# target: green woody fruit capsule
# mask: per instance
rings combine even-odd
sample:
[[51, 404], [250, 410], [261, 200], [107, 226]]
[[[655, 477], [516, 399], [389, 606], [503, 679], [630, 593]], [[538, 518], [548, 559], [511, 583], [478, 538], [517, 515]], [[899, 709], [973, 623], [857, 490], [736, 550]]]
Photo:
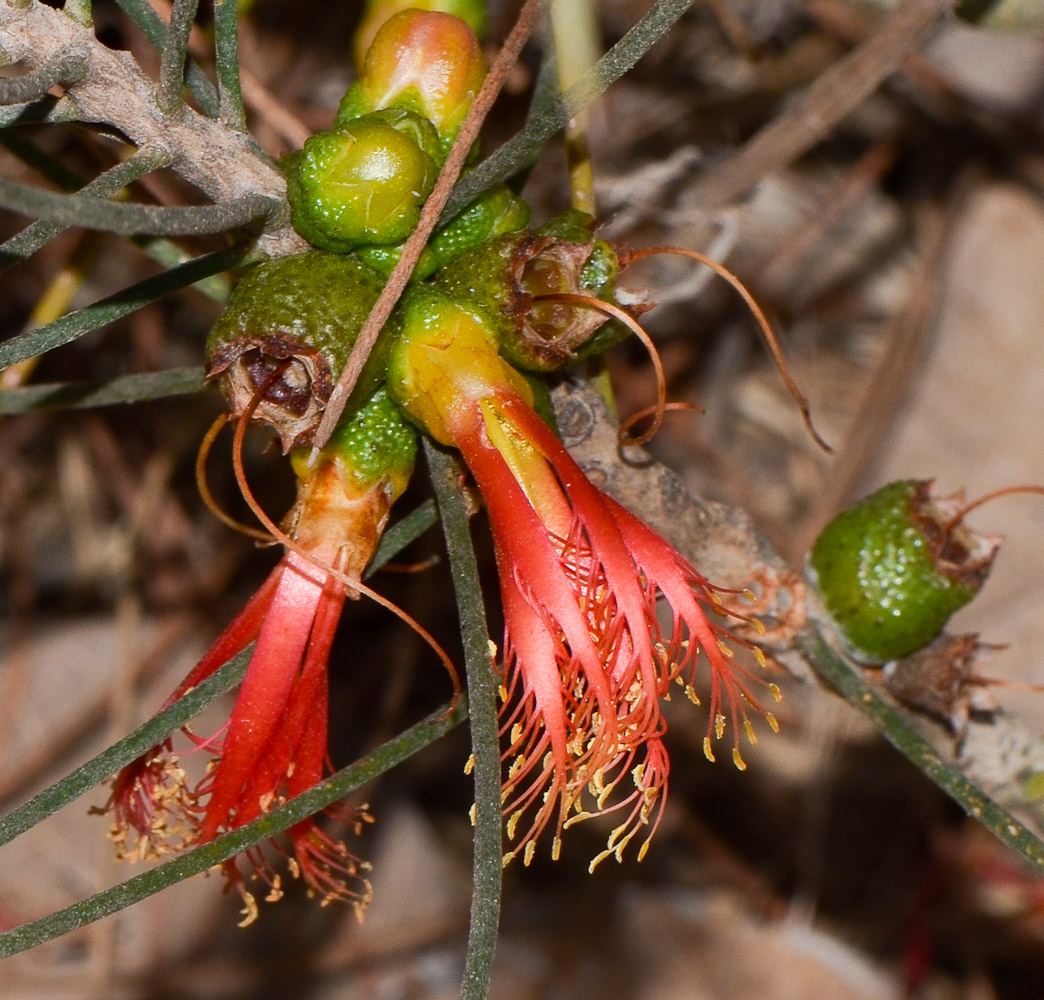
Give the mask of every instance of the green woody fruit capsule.
[[434, 158], [422, 149], [417, 140], [437, 152], [437, 142], [430, 125], [414, 114], [401, 110], [363, 117], [335, 131], [319, 133], [307, 140], [302, 150], [285, 159], [293, 226], [308, 241], [319, 248], [342, 254], [362, 245], [391, 245], [402, 241], [415, 229], [423, 203], [432, 190], [438, 173]]
[[[242, 278], [207, 339], [208, 378], [219, 378], [234, 418], [240, 417], [264, 384], [269, 383], [255, 411], [254, 420], [273, 426], [279, 433], [283, 450], [309, 444], [331, 393], [361, 327], [384, 286], [381, 277], [353, 257], [316, 251], [259, 263]], [[371, 397], [383, 379], [392, 330], [390, 323], [372, 352], [349, 403], [349, 414], [358, 402]]]
[[988, 574], [1000, 539], [977, 534], [959, 522], [964, 496], [935, 499], [929, 495], [930, 481], [905, 480], [892, 483], [839, 514], [827, 525], [814, 544], [809, 559], [810, 573], [822, 596], [827, 609], [851, 656], [874, 665], [906, 655], [927, 645], [940, 633], [949, 617], [977, 594]]
[[361, 70], [364, 64], [366, 55], [380, 27], [393, 15], [410, 8], [431, 12], [437, 12], [452, 15], [464, 21], [477, 36], [481, 37], [485, 29], [487, 17], [485, 0], [368, 0], [363, 17], [353, 38], [353, 56], [357, 67]]
[[[550, 372], [607, 348], [620, 334], [616, 324], [607, 324], [607, 316], [597, 309], [566, 300], [540, 299], [547, 295], [580, 295], [611, 300], [616, 257], [606, 243], [591, 239], [589, 230], [581, 241], [538, 232], [513, 233], [487, 242], [457, 256], [439, 271], [435, 280], [438, 286], [452, 297], [473, 302], [488, 311], [501, 342], [501, 354], [514, 366], [529, 371]], [[598, 267], [589, 267], [591, 260], [598, 260]]]
[[341, 102], [335, 125], [341, 127], [363, 115], [386, 108], [402, 108], [412, 111], [429, 120], [438, 132], [444, 154], [448, 152], [485, 77], [485, 62], [476, 35], [462, 19], [446, 14], [409, 9], [390, 17], [381, 27], [366, 55], [359, 80], [350, 87]]

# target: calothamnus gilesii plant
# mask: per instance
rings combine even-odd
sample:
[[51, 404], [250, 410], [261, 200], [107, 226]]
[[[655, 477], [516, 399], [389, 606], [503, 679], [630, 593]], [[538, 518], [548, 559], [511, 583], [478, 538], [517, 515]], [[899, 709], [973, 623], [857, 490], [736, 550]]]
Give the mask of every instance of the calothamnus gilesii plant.
[[[706, 760], [724, 755], [745, 771], [744, 747], [779, 727], [772, 710], [783, 674], [764, 628], [759, 564], [743, 579], [719, 580], [593, 480], [559, 437], [550, 392], [565, 374], [594, 376], [606, 393], [605, 352], [634, 334], [650, 349], [659, 389], [656, 403], [623, 427], [620, 448], [649, 441], [666, 412], [666, 374], [638, 318], [652, 303], [621, 285], [621, 272], [654, 252], [688, 256], [718, 271], [746, 297], [810, 429], [809, 406], [788, 373], [768, 322], [736, 277], [693, 248], [627, 248], [599, 235], [598, 220], [576, 207], [542, 219], [521, 192], [539, 147], [660, 39], [691, 4], [660, 0], [571, 92], [541, 88], [524, 131], [483, 160], [478, 129], [541, 10], [529, 0], [501, 50], [481, 44], [488, 17], [481, 2], [368, 2], [356, 36], [356, 72], [331, 122], [275, 164], [247, 131], [237, 54], [237, 4], [214, 0], [212, 31], [216, 86], [189, 55], [196, 4], [175, 0], [167, 22], [136, 0], [119, 3], [161, 53], [155, 81], [128, 55], [100, 43], [86, 1], [60, 7], [11, 0], [0, 7], [0, 50], [16, 69], [0, 80], [1, 124], [99, 123], [125, 147], [126, 157], [72, 194], [2, 178], [0, 204], [35, 220], [0, 247], [3, 264], [20, 263], [72, 226], [128, 236], [166, 269], [109, 298], [36, 324], [0, 344], [13, 409], [33, 398], [32, 371], [39, 357], [183, 288], [196, 287], [222, 304], [196, 368], [114, 379], [86, 395], [100, 404], [197, 392], [205, 414], [219, 386], [227, 409], [204, 436], [197, 469], [202, 490], [221, 521], [272, 546], [270, 574], [145, 726], [0, 821], [3, 840], [23, 833], [89, 786], [108, 782], [104, 807], [119, 855], [127, 860], [174, 859], [53, 916], [0, 933], [0, 950], [11, 954], [113, 911], [193, 873], [217, 867], [240, 894], [247, 925], [296, 878], [322, 903], [348, 901], [361, 916], [373, 893], [360, 832], [375, 816], [349, 794], [469, 718], [475, 786], [475, 894], [463, 995], [487, 995], [497, 930], [502, 864], [564, 855], [573, 827], [590, 822], [604, 833], [589, 863], [645, 856], [664, 815], [671, 769], [666, 704], [674, 690], [693, 703], [686, 725], [697, 724]], [[788, 645], [925, 767], [933, 752], [894, 704], [869, 688], [864, 665], [894, 662], [923, 650], [986, 580], [998, 543], [963, 526], [964, 499], [933, 500], [926, 481], [895, 483], [837, 516], [810, 549], [807, 586], [791, 573], [789, 587], [810, 605], [794, 626]], [[448, 672], [448, 704], [353, 765], [334, 771], [328, 746], [331, 653], [346, 600], [371, 599], [419, 633]], [[466, 687], [437, 639], [365, 580], [441, 520], [460, 614]], [[1041, 841], [952, 766], [931, 776], [1039, 866]], [[265, 511], [248, 480], [253, 425], [281, 452], [297, 497], [282, 518]], [[479, 502], [489, 516], [503, 634], [490, 636], [467, 520]], [[196, 187], [210, 203], [175, 207], [114, 196], [164, 167]], [[216, 439], [231, 424], [233, 474], [253, 524], [223, 511], [207, 485]], [[419, 485], [417, 455], [423, 452], [435, 497], [389, 527], [396, 501]], [[231, 689], [236, 698], [215, 733], [188, 725], [198, 710]], [[185, 247], [204, 240], [209, 250], [187, 259]], [[208, 761], [202, 771], [186, 766], [197, 751]]]

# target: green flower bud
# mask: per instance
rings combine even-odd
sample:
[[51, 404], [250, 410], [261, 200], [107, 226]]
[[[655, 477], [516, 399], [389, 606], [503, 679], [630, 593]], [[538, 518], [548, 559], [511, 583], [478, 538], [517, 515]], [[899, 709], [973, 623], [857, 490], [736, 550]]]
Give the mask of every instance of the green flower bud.
[[342, 100], [335, 123], [339, 127], [373, 111], [396, 107], [413, 111], [430, 121], [440, 136], [444, 153], [448, 152], [485, 76], [485, 63], [477, 38], [465, 22], [448, 14], [409, 9], [392, 16], [382, 25], [366, 55], [359, 80], [350, 87]]
[[909, 480], [892, 483], [834, 517], [818, 537], [809, 556], [810, 576], [818, 587], [831, 618], [852, 657], [876, 665], [923, 648], [938, 635], [951, 615], [975, 596], [988, 574], [1000, 540], [974, 533], [958, 520], [964, 497], [934, 499], [929, 495], [930, 482]]
[[307, 140], [302, 150], [285, 160], [293, 225], [306, 240], [321, 249], [342, 253], [367, 244], [397, 244], [415, 229], [423, 203], [432, 190], [437, 176], [436, 160], [418, 145], [417, 138], [428, 143], [426, 122], [414, 115], [401, 111], [390, 114], [367, 116], [335, 131], [319, 133]]
[[364, 64], [366, 55], [380, 27], [394, 14], [412, 8], [424, 11], [445, 13], [461, 19], [471, 28], [475, 35], [481, 37], [485, 30], [487, 18], [485, 0], [368, 0], [365, 12], [353, 38], [353, 58], [360, 71]]
[[[454, 297], [477, 303], [490, 314], [501, 341], [501, 353], [513, 366], [526, 370], [548, 373], [605, 348], [621, 335], [603, 312], [582, 304], [540, 296], [562, 294], [611, 297], [616, 258], [606, 243], [597, 248], [589, 233], [583, 242], [535, 233], [517, 233], [494, 239], [455, 257], [437, 273], [436, 284]], [[586, 283], [588, 279], [599, 283], [597, 288]]]
[[395, 341], [388, 363], [387, 384], [388, 393], [410, 418], [441, 444], [453, 444], [459, 428], [455, 424], [462, 419], [466, 422], [477, 400], [495, 396], [502, 390], [510, 390], [531, 402], [531, 391], [524, 378], [499, 356], [496, 334], [485, 312], [466, 301], [458, 301], [424, 285], [407, 293], [398, 309], [401, 332]]
[[[310, 443], [331, 392], [362, 326], [383, 287], [382, 278], [354, 257], [315, 251], [262, 263], [245, 273], [207, 339], [208, 378], [219, 378], [234, 418], [239, 417], [264, 385], [285, 362], [285, 368], [268, 386], [255, 411], [254, 419], [272, 426], [278, 431], [284, 451]], [[389, 323], [371, 354], [349, 401], [348, 413], [373, 394], [383, 379], [394, 323]]]
[[[412, 281], [420, 281], [429, 277], [455, 257], [489, 239], [523, 229], [529, 221], [530, 209], [527, 203], [516, 195], [505, 185], [497, 184], [483, 193], [447, 225], [436, 231], [425, 248], [413, 273]], [[360, 257], [378, 272], [388, 276], [400, 259], [402, 245], [394, 247], [363, 248], [359, 252]]]

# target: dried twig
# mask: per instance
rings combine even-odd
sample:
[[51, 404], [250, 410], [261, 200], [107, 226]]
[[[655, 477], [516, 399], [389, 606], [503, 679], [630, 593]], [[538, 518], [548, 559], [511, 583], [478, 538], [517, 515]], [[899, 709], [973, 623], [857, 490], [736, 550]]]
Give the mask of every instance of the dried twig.
[[[256, 154], [247, 138], [229, 130], [223, 122], [211, 120], [187, 108], [176, 117], [165, 116], [156, 105], [155, 84], [142, 72], [129, 53], [106, 48], [91, 31], [58, 11], [35, 0], [23, 9], [0, 4], [0, 45], [11, 60], [24, 62], [32, 72], [60, 55], [78, 57], [86, 67], [86, 77], [69, 88], [67, 100], [73, 102], [81, 121], [104, 123], [117, 129], [138, 146], [151, 145], [168, 151], [172, 170], [204, 191], [218, 204], [252, 195], [285, 201], [285, 182], [279, 171]], [[269, 255], [283, 255], [307, 248], [291, 227], [287, 212], [269, 221], [258, 245]]]
[[821, 75], [796, 102], [775, 120], [756, 133], [741, 149], [721, 161], [694, 185], [691, 195], [693, 203], [709, 210], [719, 207], [743, 193], [764, 176], [790, 164], [828, 135], [831, 130], [881, 84], [920, 43], [926, 35], [954, 5], [954, 0], [908, 0], [905, 4], [860, 46]]

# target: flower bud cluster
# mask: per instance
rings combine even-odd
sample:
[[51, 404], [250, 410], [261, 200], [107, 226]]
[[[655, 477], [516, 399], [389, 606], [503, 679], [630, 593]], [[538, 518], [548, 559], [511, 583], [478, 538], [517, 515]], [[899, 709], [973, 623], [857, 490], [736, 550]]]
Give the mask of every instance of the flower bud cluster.
[[[210, 377], [220, 376], [234, 415], [240, 416], [258, 394], [252, 415], [277, 429], [284, 450], [310, 444], [336, 380], [388, 275], [394, 269], [483, 79], [486, 65], [471, 25], [481, 4], [431, 0], [426, 9], [389, 10], [389, 3], [371, 4], [368, 16], [377, 27], [358, 79], [343, 97], [333, 128], [315, 135], [284, 161], [293, 224], [316, 249], [304, 255], [260, 264], [241, 281], [209, 340]], [[603, 350], [626, 332], [619, 323], [577, 298], [613, 300], [617, 263], [612, 247], [593, 236], [593, 219], [574, 210], [537, 229], [529, 230], [530, 206], [504, 184], [490, 187], [430, 237], [412, 274], [412, 286], [467, 305], [488, 329], [504, 359], [519, 370], [544, 374]], [[394, 313], [371, 355], [345, 412], [349, 414], [368, 399], [384, 378], [388, 351], [400, 328], [405, 305]], [[459, 17], [440, 11], [444, 7], [458, 9]]]
[[485, 75], [485, 63], [476, 35], [464, 20], [445, 13], [408, 9], [388, 17], [377, 32], [363, 62], [360, 76], [343, 98], [332, 129], [313, 136], [285, 162], [293, 224], [316, 247], [340, 254], [363, 247], [389, 247], [402, 242], [416, 226], [422, 207]]

